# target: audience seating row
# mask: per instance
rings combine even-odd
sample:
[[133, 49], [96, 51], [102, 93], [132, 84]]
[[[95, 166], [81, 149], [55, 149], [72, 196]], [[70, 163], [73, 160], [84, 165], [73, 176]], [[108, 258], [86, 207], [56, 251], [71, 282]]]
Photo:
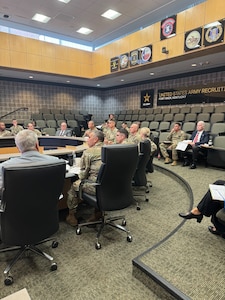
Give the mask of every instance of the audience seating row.
[[216, 113], [225, 113], [225, 105], [213, 105], [195, 106], [191, 107], [186, 105], [181, 107], [176, 106], [172, 107], [162, 107], [150, 108], [142, 109], [126, 110], [116, 111], [115, 114], [116, 116], [121, 115], [139, 115], [160, 114], [166, 114], [170, 113], [174, 114], [181, 113], [187, 114], [188, 113], [198, 113], [196, 114], [203, 113], [211, 113], [209, 114]]
[[211, 113], [213, 114], [207, 113], [177, 113], [175, 114], [171, 113], [161, 114], [163, 113], [156, 114], [152, 114], [144, 115], [146, 114], [132, 115], [128, 114], [124, 115], [120, 114], [117, 119], [119, 121], [126, 121], [124, 122], [130, 121], [134, 122], [135, 121], [141, 121], [139, 122], [146, 121], [150, 122], [153, 121], [157, 121], [159, 122], [164, 121], [173, 122], [171, 121], [178, 122], [197, 122], [201, 120], [202, 121], [213, 123], [220, 122], [224, 122], [225, 120], [225, 113], [221, 112], [219, 113]]

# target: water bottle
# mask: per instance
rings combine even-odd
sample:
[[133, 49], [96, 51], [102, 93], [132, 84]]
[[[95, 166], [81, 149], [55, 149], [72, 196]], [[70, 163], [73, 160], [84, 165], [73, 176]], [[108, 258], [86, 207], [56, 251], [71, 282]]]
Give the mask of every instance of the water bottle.
[[213, 144], [213, 143], [211, 138], [208, 142], [208, 146], [212, 146]]

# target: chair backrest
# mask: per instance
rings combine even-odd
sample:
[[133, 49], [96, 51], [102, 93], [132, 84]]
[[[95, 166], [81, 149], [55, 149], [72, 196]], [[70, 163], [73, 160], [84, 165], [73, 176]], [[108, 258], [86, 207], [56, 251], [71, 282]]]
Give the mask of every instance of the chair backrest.
[[213, 146], [216, 147], [225, 149], [225, 136], [217, 136], [214, 138], [214, 142]]
[[215, 109], [215, 107], [210, 105], [211, 106], [203, 106], [202, 111], [202, 113], [210, 113], [208, 114], [214, 113]]
[[47, 120], [46, 123], [48, 127], [52, 128], [56, 128], [57, 126], [56, 120]]
[[225, 113], [225, 105], [218, 105], [220, 106], [216, 106], [215, 109], [215, 113]]
[[39, 127], [41, 129], [45, 127], [46, 127], [46, 123], [45, 120], [36, 120], [35, 122], [37, 127]]
[[170, 113], [175, 114], [179, 113], [180, 111], [180, 107], [171, 107], [171, 109]]
[[211, 124], [220, 122], [224, 122], [224, 113], [213, 113], [210, 118], [210, 122]]
[[153, 114], [160, 114], [162, 110], [162, 108], [160, 107], [155, 107], [157, 108], [153, 108]]
[[157, 121], [152, 121], [151, 123], [150, 121], [149, 128], [151, 131], [157, 130], [159, 126], [159, 122]]
[[163, 107], [161, 113], [164, 114], [170, 113], [171, 108], [169, 107], [165, 107], [164, 109]]
[[158, 130], [161, 131], [168, 131], [170, 127], [170, 122], [164, 121], [162, 121], [159, 126]]
[[58, 120], [61, 119], [59, 120], [64, 119], [64, 114], [59, 113], [55, 113], [54, 116], [55, 116], [55, 120]]
[[175, 114], [174, 117], [173, 121], [176, 122], [183, 122], [185, 117], [185, 114], [183, 113], [177, 113], [179, 114]]
[[210, 114], [206, 112], [207, 113], [202, 112], [204, 113], [199, 113], [197, 117], [197, 122], [200, 121], [209, 122], [210, 118]]
[[195, 130], [196, 126], [195, 122], [185, 122], [182, 127], [182, 130], [187, 133], [191, 133]]
[[200, 106], [195, 106], [191, 108], [191, 113], [195, 113], [198, 114], [202, 112], [202, 107]]
[[195, 113], [188, 113], [185, 115], [185, 119], [184, 122], [196, 122], [197, 118], [197, 114]]
[[155, 114], [154, 121], [159, 121], [160, 123], [163, 119], [163, 114], [159, 113], [161, 114]]
[[151, 148], [151, 144], [149, 140], [145, 140], [147, 141], [140, 142], [139, 147], [139, 154], [137, 168], [133, 178], [134, 185], [137, 186], [146, 186], [147, 182], [146, 173], [146, 167], [148, 163], [150, 158]]
[[3, 184], [2, 203], [5, 208], [3, 213], [1, 213], [1, 236], [3, 243], [10, 246], [13, 245], [27, 245], [36, 243], [46, 238], [55, 233], [58, 229], [58, 200], [63, 188], [65, 173], [65, 161], [60, 160], [57, 162], [52, 163], [46, 162], [39, 162], [24, 164], [10, 165], [3, 167]]
[[122, 144], [118, 145], [109, 145], [102, 147], [102, 152], [101, 156], [102, 160], [102, 164], [99, 171], [97, 181], [98, 185], [96, 187], [96, 195], [99, 208], [103, 211], [119, 210], [129, 206], [134, 201], [133, 198], [131, 182], [135, 172], [137, 164], [138, 156], [138, 146], [133, 144]]
[[220, 134], [221, 133], [225, 133], [225, 123], [214, 123], [213, 125], [212, 123], [211, 130], [211, 134], [216, 135]]
[[173, 121], [174, 116], [173, 113], [168, 113], [164, 115], [163, 121], [165, 121], [169, 122]]
[[47, 128], [43, 128], [42, 133], [42, 134], [51, 136], [55, 136], [56, 130], [55, 128], [51, 127], [45, 127]]
[[185, 107], [181, 107], [180, 109], [180, 113], [184, 113], [185, 114], [190, 113], [191, 109], [190, 107], [186, 106]]

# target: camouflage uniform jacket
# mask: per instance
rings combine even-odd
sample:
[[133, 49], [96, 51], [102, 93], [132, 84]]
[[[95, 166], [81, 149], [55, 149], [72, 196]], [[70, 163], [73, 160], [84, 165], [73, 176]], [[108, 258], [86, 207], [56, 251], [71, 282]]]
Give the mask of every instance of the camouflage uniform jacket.
[[167, 136], [167, 140], [173, 142], [171, 143], [176, 145], [179, 144], [177, 143], [186, 139], [186, 133], [184, 131], [180, 130], [176, 132], [175, 131], [171, 133]]
[[141, 137], [140, 137], [139, 133], [137, 133], [133, 135], [131, 134], [129, 134], [128, 141], [128, 143], [133, 144], [137, 144], [141, 141]]
[[80, 167], [81, 171], [80, 172], [79, 177], [82, 181], [87, 180], [87, 182], [84, 182], [83, 187], [82, 185], [82, 190], [90, 194], [94, 195], [95, 193], [95, 186], [91, 185], [89, 182], [94, 183], [92, 182], [97, 182], [96, 181], [101, 164], [101, 148], [103, 144], [103, 143], [99, 142], [92, 147], [84, 151], [82, 156], [81, 158]]
[[14, 134], [14, 136], [18, 134], [18, 132], [22, 131], [24, 128], [22, 126], [18, 125], [16, 126], [12, 126], [11, 125], [10, 130], [12, 134], [13, 136]]
[[116, 138], [117, 130], [119, 129], [115, 128], [113, 130], [109, 129], [105, 132], [105, 138], [109, 141], [113, 143], [116, 143]]
[[11, 132], [7, 130], [2, 130], [4, 131], [0, 131], [0, 137], [3, 137], [12, 136]]

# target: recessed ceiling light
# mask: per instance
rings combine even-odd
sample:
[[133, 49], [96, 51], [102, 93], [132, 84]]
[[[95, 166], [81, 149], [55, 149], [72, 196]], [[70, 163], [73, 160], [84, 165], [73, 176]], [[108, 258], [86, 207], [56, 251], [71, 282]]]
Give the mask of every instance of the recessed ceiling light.
[[111, 20], [113, 20], [119, 17], [120, 15], [121, 17], [121, 13], [118, 12], [111, 9], [107, 10], [105, 13], [104, 12], [101, 16]]
[[154, 72], [151, 72], [150, 75], [153, 76], [154, 74]]
[[122, 82], [125, 80], [123, 79], [119, 80]]
[[195, 63], [194, 63], [190, 66], [195, 67], [198, 65]]
[[77, 32], [83, 34], [87, 35], [91, 33], [92, 32], [94, 31], [88, 28], [82, 27], [78, 30], [77, 31]]
[[70, 83], [70, 81], [68, 80], [65, 82]]
[[47, 16], [40, 14], [35, 14], [32, 18], [32, 20], [39, 21], [37, 22], [47, 23], [51, 18]]
[[30, 79], [34, 78], [32, 77], [34, 76], [29, 76]]
[[60, 2], [66, 3], [66, 4], [70, 2], [72, 0], [57, 0]]
[[100, 84], [97, 84], [97, 87], [100, 87]]

